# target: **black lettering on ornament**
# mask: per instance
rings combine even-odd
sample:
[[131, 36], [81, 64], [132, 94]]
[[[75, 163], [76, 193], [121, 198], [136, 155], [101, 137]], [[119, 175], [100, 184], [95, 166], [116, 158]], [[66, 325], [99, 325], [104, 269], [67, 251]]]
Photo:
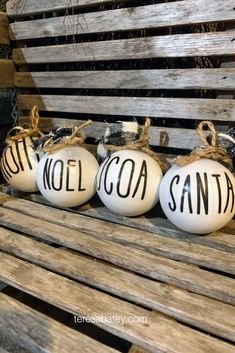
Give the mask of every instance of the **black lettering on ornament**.
[[[76, 161], [77, 160], [70, 159], [66, 161], [59, 159], [55, 161], [51, 158], [48, 157], [45, 162], [43, 170], [43, 181], [44, 189], [47, 189], [57, 191], [64, 189], [68, 192], [76, 190], [70, 186], [70, 179], [71, 175], [70, 172], [72, 167], [78, 169], [77, 174], [78, 174], [77, 191], [84, 191], [87, 189], [82, 186], [82, 164], [80, 160]], [[63, 177], [65, 172], [65, 178]]]
[[221, 178], [221, 175], [219, 174], [212, 174], [212, 177], [214, 177], [216, 181], [218, 196], [218, 214], [221, 214], [222, 208], [222, 200], [221, 187], [219, 178]]
[[[117, 166], [120, 162], [120, 157], [118, 156], [113, 157], [109, 156], [101, 168], [102, 168], [99, 174], [99, 178], [97, 181], [97, 190], [99, 191], [101, 189], [102, 177], [103, 181], [104, 191], [110, 196], [114, 191], [114, 187], [116, 188], [115, 190], [118, 196], [122, 198], [126, 198], [130, 196], [130, 194], [133, 199], [140, 190], [141, 194], [141, 200], [143, 200], [146, 193], [148, 172], [147, 165], [146, 161], [144, 159], [142, 162], [137, 180], [132, 195], [131, 194], [133, 187], [133, 178], [136, 168], [136, 162], [132, 159], [126, 159], [121, 163], [118, 174], [118, 179], [116, 187], [112, 181], [108, 182], [109, 173], [112, 173], [111, 167], [114, 162]], [[128, 178], [124, 179], [125, 171], [129, 170]]]
[[227, 196], [226, 205], [224, 209], [224, 213], [226, 212], [229, 205], [230, 197], [230, 192], [231, 194], [232, 201], [231, 205], [231, 209], [230, 212], [232, 212], [234, 207], [234, 192], [233, 185], [227, 173], [225, 171], [224, 174], [226, 179], [227, 185]]
[[175, 211], [177, 206], [176, 207], [176, 203], [173, 192], [173, 185], [174, 181], [176, 181], [176, 185], [178, 184], [180, 180], [180, 176], [179, 175], [175, 175], [171, 181], [170, 186], [170, 195], [172, 199], [173, 204], [172, 205], [169, 201], [168, 205], [172, 212], [174, 212]]
[[203, 185], [201, 177], [199, 172], [196, 173], [197, 192], [197, 214], [201, 214], [201, 199], [202, 197], [205, 213], [207, 216], [208, 214], [209, 203], [208, 194], [208, 177], [206, 173], [203, 173], [204, 177], [204, 187]]
[[[5, 150], [4, 155], [5, 153], [5, 161], [7, 169], [10, 173], [14, 174], [14, 175], [19, 173], [20, 172], [20, 168], [16, 160], [15, 156], [13, 152], [12, 145], [8, 145]], [[7, 157], [7, 154], [8, 150], [10, 155], [13, 163], [10, 163], [10, 161]], [[11, 168], [15, 166], [16, 169], [13, 169]]]
[[181, 214], [182, 213], [184, 212], [184, 203], [186, 193], [188, 196], [188, 203], [189, 211], [192, 215], [193, 211], [192, 207], [191, 192], [191, 178], [188, 174], [185, 180], [185, 184], [184, 182], [181, 198], [180, 209]]

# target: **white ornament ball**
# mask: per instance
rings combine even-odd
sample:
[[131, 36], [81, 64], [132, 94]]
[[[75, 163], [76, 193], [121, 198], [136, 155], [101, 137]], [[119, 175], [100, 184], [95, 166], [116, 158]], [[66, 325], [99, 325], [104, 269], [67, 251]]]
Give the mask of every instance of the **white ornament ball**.
[[88, 201], [96, 192], [95, 183], [95, 179], [99, 166], [97, 161], [93, 155], [83, 147], [75, 146], [68, 146], [52, 154], [45, 154], [38, 165], [37, 180], [38, 187], [43, 196], [52, 203], [64, 207], [71, 207], [78, 206]]
[[1, 160], [1, 169], [4, 179], [13, 187], [21, 191], [28, 192], [34, 192], [38, 190], [36, 182], [36, 173], [38, 164], [40, 159], [40, 155], [33, 150], [33, 143], [31, 137], [25, 137], [7, 145], [3, 152]]
[[233, 217], [235, 213], [235, 181], [234, 177], [230, 171], [218, 162], [208, 159], [202, 159], [191, 163], [183, 167], [173, 166], [165, 175], [162, 180], [160, 187], [160, 193], [159, 197], [162, 208], [165, 214], [170, 221], [178, 227], [188, 232], [198, 234], [206, 234], [217, 230], [226, 225]]
[[135, 216], [140, 215], [148, 211], [155, 206], [158, 200], [159, 187], [162, 176], [161, 168], [155, 160], [147, 154], [140, 151], [132, 150], [121, 150], [110, 155], [102, 164], [97, 176], [97, 192], [104, 205], [115, 213], [126, 216]]

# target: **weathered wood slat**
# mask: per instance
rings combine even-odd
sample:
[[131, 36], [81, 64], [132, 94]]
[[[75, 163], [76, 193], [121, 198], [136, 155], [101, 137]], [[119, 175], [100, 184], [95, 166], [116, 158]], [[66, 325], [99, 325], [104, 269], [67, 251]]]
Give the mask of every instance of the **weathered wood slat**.
[[174, 98], [116, 97], [104, 96], [100, 97], [94, 96], [72, 96], [50, 95], [19, 95], [17, 101], [19, 109], [30, 110], [36, 103], [41, 111], [73, 112], [77, 113], [104, 114], [130, 116], [142, 116], [159, 117], [172, 118], [214, 120], [235, 121], [235, 101], [226, 99]]
[[[133, 302], [158, 311], [175, 318], [179, 321], [184, 322], [193, 326], [221, 337], [235, 342], [235, 322], [233, 325], [233, 318], [235, 315], [235, 307], [201, 296], [197, 295], [160, 283], [151, 281], [133, 274], [90, 259], [61, 249], [56, 249], [49, 246], [2, 228], [0, 232], [0, 249], [4, 251], [58, 273], [113, 294]], [[204, 320], [200, 320], [203, 316]]]
[[4, 349], [0, 347], [0, 353], [9, 353], [11, 352], [7, 351]]
[[[95, 324], [118, 336], [149, 350], [154, 353], [164, 352], [179, 353], [179, 346], [181, 353], [202, 353], [206, 350], [215, 353], [230, 353], [234, 352], [234, 346], [184, 326], [166, 317], [156, 313], [152, 314], [151, 312], [107, 295], [70, 280], [8, 255], [1, 253], [0, 259], [1, 269], [0, 277], [12, 285], [30, 294], [59, 307], [75, 315], [79, 315], [91, 317], [99, 317], [102, 315], [108, 317], [119, 317], [124, 321], [114, 320], [111, 323], [104, 320], [97, 320]], [[145, 322], [141, 321], [133, 323], [129, 321], [129, 317], [134, 317], [145, 318]]]
[[235, 17], [233, 8], [234, 6], [233, 0], [209, 0], [206, 2], [203, 0], [188, 0], [182, 1], [143, 6], [107, 11], [88, 13], [79, 15], [42, 19], [38, 20], [14, 23], [11, 26], [13, 35], [12, 39], [21, 40], [33, 38], [39, 38], [80, 34], [88, 33], [130, 30], [185, 25], [194, 23], [215, 22], [224, 21], [228, 20], [233, 21]]
[[118, 2], [122, 0], [68, 0], [40, 0], [40, 2], [36, 0], [11, 0], [7, 2], [7, 12], [8, 16], [16, 17], [21, 16], [25, 16], [29, 15], [56, 11], [66, 9], [82, 7], [87, 6], [97, 5], [101, 5], [107, 3]]
[[12, 60], [2, 59], [0, 59], [0, 88], [13, 88], [14, 86], [13, 76], [15, 72], [16, 71]]
[[23, 348], [33, 353], [43, 352], [44, 353], [68, 353], [66, 352], [77, 353], [78, 351], [92, 353], [95, 351], [101, 353], [117, 353], [117, 351], [104, 345], [77, 331], [75, 331], [46, 316], [35, 310], [1, 293], [0, 296], [0, 335], [2, 332], [6, 336], [8, 336], [9, 341], [14, 341]]
[[17, 72], [14, 76], [14, 82], [17, 87], [62, 88], [78, 88], [101, 89], [206, 89], [229, 90], [234, 90], [235, 74], [235, 68], [227, 68], [223, 69], [170, 69], [148, 70], [135, 70], [95, 71], [47, 72]]
[[[106, 208], [96, 204], [94, 199], [92, 205], [88, 204], [75, 210], [73, 208], [73, 213], [63, 210], [46, 206], [40, 204], [46, 201], [41, 195], [34, 195], [34, 203], [23, 199], [0, 193], [0, 203], [2, 207], [11, 209], [18, 212], [70, 228], [81, 231], [84, 231], [91, 234], [100, 230], [101, 234], [121, 231], [125, 232], [128, 228], [123, 228], [115, 224], [117, 223], [134, 228], [145, 231], [158, 234], [176, 239], [180, 239], [194, 243], [204, 245], [221, 250], [235, 253], [235, 238], [232, 232], [235, 228], [231, 226], [228, 230], [231, 234], [225, 234], [221, 230], [205, 236], [193, 235], [182, 231], [178, 229], [167, 220], [156, 216], [154, 211], [146, 217], [144, 216], [133, 219], [132, 218], [124, 217], [108, 212]], [[91, 222], [87, 223], [87, 218], [84, 214], [95, 219]]]
[[[83, 232], [70, 229], [24, 215], [24, 217], [19, 217], [19, 213], [5, 209], [1, 209], [0, 224], [9, 228], [28, 234], [43, 240], [49, 241], [112, 263], [119, 266], [154, 279], [173, 284], [185, 289], [230, 303], [235, 303], [235, 285], [232, 279], [222, 276], [216, 275], [207, 271], [201, 270], [194, 266], [155, 255], [147, 253], [146, 251], [136, 249], [132, 247], [128, 247], [102, 239], [98, 229], [96, 235], [88, 235]], [[233, 267], [231, 256], [231, 254], [220, 251], [216, 251], [215, 257], [220, 255], [220, 259], [211, 259], [213, 268], [218, 268], [218, 263], [222, 263], [222, 267]], [[142, 241], [148, 240], [149, 234], [145, 232], [143, 237], [143, 231], [122, 228], [120, 233], [117, 231], [113, 234], [129, 234], [134, 237], [141, 237]], [[194, 244], [188, 244], [188, 256], [190, 251], [199, 263], [203, 255], [199, 251], [200, 249]], [[214, 250], [207, 247], [201, 247], [205, 253], [203, 257], [208, 259], [208, 251]], [[174, 242], [174, 246], [179, 247], [183, 246], [185, 251], [185, 244], [182, 242]], [[164, 244], [169, 243], [161, 237]], [[202, 265], [206, 264], [204, 259]], [[157, 239], [160, 237], [155, 235]]]
[[[161, 127], [152, 127], [149, 129], [150, 145], [155, 146], [174, 147], [184, 149], [191, 149], [195, 146], [200, 145], [200, 139], [198, 134], [196, 130], [190, 129], [169, 128]], [[42, 117], [40, 120], [39, 125], [42, 131], [47, 132], [59, 127], [64, 126], [77, 126], [85, 121], [78, 120], [58, 118], [46, 118]], [[107, 127], [107, 124], [100, 122], [96, 122], [94, 121], [92, 125], [86, 128], [86, 135], [96, 139], [103, 136]], [[29, 117], [21, 117], [19, 122], [24, 123], [29, 122]]]
[[13, 59], [18, 66], [24, 64], [49, 63], [82, 61], [114, 60], [129, 59], [159, 58], [160, 57], [181, 57], [234, 55], [235, 53], [235, 30], [224, 32], [215, 32], [171, 35], [153, 37], [126, 39], [110, 41], [87, 42], [78, 44], [73, 44], [23, 48], [13, 50]]
[[9, 45], [10, 41], [9, 36], [9, 24], [8, 19], [6, 14], [2, 12], [0, 12], [0, 44], [2, 44]]

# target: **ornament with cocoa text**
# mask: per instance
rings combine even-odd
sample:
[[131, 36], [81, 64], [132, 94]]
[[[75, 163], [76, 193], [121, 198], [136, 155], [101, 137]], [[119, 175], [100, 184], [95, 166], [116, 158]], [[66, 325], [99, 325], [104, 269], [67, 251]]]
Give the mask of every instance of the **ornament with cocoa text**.
[[81, 130], [92, 122], [88, 121], [78, 127], [72, 128], [60, 128], [39, 140], [37, 148], [45, 153], [38, 166], [37, 175], [37, 181], [38, 187], [43, 196], [52, 203], [59, 206], [68, 207], [78, 206], [88, 201], [96, 193], [95, 183], [95, 179], [99, 166], [95, 157], [87, 150], [83, 147], [85, 136]]
[[33, 192], [37, 191], [36, 176], [36, 171], [41, 155], [41, 154], [34, 151], [33, 146], [39, 137], [43, 135], [38, 127], [39, 119], [38, 109], [35, 105], [31, 112], [30, 123], [30, 127], [26, 129], [21, 126], [14, 127], [8, 134], [6, 141], [7, 145], [3, 152], [1, 159], [1, 170], [4, 178], [9, 185], [21, 191], [28, 192]]
[[[197, 234], [206, 234], [218, 230], [227, 224], [233, 217], [235, 213], [235, 180], [233, 175], [230, 170], [232, 167], [231, 159], [227, 156], [227, 151], [216, 144], [216, 133], [212, 122], [203, 121], [199, 125], [198, 129], [203, 145], [199, 150], [194, 150], [190, 156], [182, 157], [177, 158], [174, 166], [170, 168], [163, 178], [160, 187], [160, 203], [165, 214], [170, 221], [182, 230]], [[211, 144], [209, 144], [203, 133], [203, 126], [208, 126], [211, 132]]]
[[148, 211], [155, 206], [158, 200], [159, 187], [162, 177], [161, 162], [157, 154], [150, 150], [148, 143], [148, 130], [150, 126], [150, 119], [146, 119], [145, 125], [138, 139], [122, 146], [110, 145], [105, 144], [106, 149], [110, 152], [102, 164], [97, 175], [97, 192], [104, 205], [112, 211], [118, 214], [126, 216], [138, 216]]

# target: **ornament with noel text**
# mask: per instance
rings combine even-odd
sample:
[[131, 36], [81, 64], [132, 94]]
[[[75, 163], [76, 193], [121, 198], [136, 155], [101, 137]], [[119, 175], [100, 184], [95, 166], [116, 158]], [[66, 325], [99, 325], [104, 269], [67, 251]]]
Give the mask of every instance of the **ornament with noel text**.
[[89, 121], [78, 128], [60, 128], [55, 131], [50, 133], [47, 137], [42, 139], [40, 149], [47, 153], [45, 154], [39, 163], [37, 171], [37, 181], [38, 187], [43, 196], [52, 203], [64, 207], [71, 207], [78, 206], [88, 201], [96, 192], [95, 179], [99, 166], [97, 160], [92, 154], [79, 144], [83, 144], [84, 140], [84, 136], [80, 135], [81, 128], [91, 123], [90, 121]]

